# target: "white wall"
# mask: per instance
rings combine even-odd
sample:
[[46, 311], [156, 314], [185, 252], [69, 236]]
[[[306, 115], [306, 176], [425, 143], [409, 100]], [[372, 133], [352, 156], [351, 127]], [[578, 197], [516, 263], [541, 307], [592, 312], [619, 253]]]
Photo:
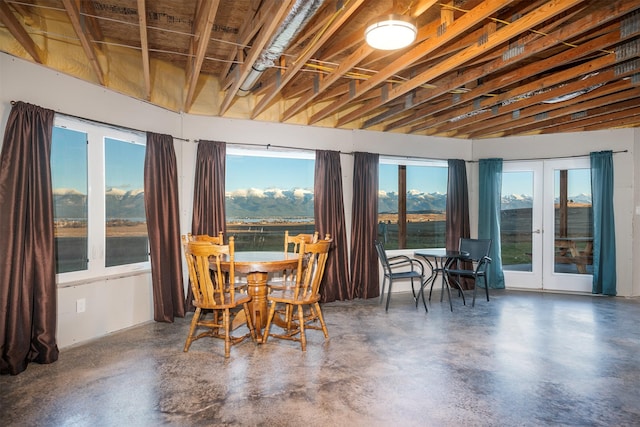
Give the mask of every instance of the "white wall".
[[[439, 159], [456, 158], [466, 160], [490, 157], [517, 158], [556, 155], [583, 154], [594, 149], [630, 149], [630, 154], [622, 157], [616, 156], [616, 202], [622, 203], [621, 213], [616, 216], [619, 233], [619, 266], [618, 285], [622, 295], [640, 295], [640, 290], [630, 286], [633, 275], [631, 263], [634, 246], [629, 231], [633, 226], [629, 213], [635, 205], [628, 200], [639, 200], [633, 181], [634, 160], [633, 149], [640, 141], [636, 132], [631, 130], [600, 133], [596, 136], [588, 134], [474, 141], [407, 135], [356, 130], [352, 131], [201, 116], [175, 113], [79, 80], [0, 52], [0, 129], [3, 133], [12, 100], [27, 102], [67, 114], [135, 129], [170, 134], [179, 139], [174, 139], [179, 169], [182, 232], [190, 230], [196, 140], [204, 139], [238, 143], [266, 144], [341, 151], [342, 169], [347, 230], [351, 229], [352, 170], [353, 162], [350, 152], [359, 151], [392, 155], [425, 157]], [[150, 274], [141, 275], [97, 281], [58, 289], [58, 346], [63, 347], [153, 319]], [[475, 169], [472, 163], [468, 171], [472, 201], [476, 199], [474, 183]], [[75, 313], [76, 300], [85, 298], [86, 312]], [[398, 291], [409, 289], [408, 285], [394, 287]]]

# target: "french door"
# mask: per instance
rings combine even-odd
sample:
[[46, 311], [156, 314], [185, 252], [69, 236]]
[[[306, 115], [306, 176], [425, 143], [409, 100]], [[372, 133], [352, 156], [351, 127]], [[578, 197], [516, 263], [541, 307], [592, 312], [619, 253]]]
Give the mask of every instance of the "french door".
[[501, 225], [501, 246], [505, 283], [508, 288], [540, 289], [570, 292], [590, 292], [592, 275], [592, 219], [589, 158], [538, 161], [504, 162], [503, 167]]

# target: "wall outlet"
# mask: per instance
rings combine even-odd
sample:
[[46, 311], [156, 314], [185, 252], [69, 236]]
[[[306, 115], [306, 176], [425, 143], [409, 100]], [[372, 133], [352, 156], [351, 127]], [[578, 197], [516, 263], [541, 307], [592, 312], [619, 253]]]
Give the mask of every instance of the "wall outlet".
[[85, 298], [81, 298], [81, 299], [76, 300], [76, 312], [78, 313], [82, 313], [86, 311], [86, 300]]

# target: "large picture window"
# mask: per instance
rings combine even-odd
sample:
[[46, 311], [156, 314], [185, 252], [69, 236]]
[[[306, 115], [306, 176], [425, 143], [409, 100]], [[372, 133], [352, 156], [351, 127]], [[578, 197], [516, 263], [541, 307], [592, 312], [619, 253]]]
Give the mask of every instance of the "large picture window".
[[144, 203], [143, 179], [145, 148], [145, 136], [142, 134], [64, 117], [56, 117], [53, 130], [51, 164], [54, 205], [54, 217], [56, 256], [56, 269], [60, 283], [91, 277], [98, 277], [135, 270], [149, 268], [148, 243]]
[[378, 226], [378, 239], [383, 242], [386, 249], [406, 249], [445, 247], [446, 211], [446, 198], [448, 171], [446, 162], [438, 161], [414, 160], [387, 158], [381, 158], [379, 167]]
[[315, 158], [314, 153], [301, 151], [289, 152], [246, 150], [228, 148], [226, 162], [226, 219], [227, 235], [234, 236], [236, 248], [240, 250], [282, 250], [284, 243], [284, 234], [287, 229], [290, 234], [313, 233], [315, 228], [314, 217], [314, 176]]

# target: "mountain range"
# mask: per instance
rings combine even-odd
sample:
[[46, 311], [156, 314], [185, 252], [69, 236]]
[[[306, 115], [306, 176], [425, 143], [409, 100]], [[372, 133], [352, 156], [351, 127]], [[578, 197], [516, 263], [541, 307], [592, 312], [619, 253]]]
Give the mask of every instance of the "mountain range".
[[[226, 214], [228, 218], [238, 219], [281, 218], [285, 219], [308, 218], [314, 215], [313, 207], [314, 195], [312, 190], [306, 189], [283, 190], [279, 189], [251, 189], [226, 192]], [[132, 219], [145, 217], [144, 196], [143, 190], [126, 191], [121, 189], [113, 188], [107, 191], [105, 199], [107, 219]], [[75, 190], [65, 189], [57, 189], [54, 193], [54, 205], [57, 218], [80, 219], [86, 218], [86, 210], [87, 196]], [[438, 193], [428, 193], [412, 190], [407, 192], [407, 211], [411, 213], [429, 213], [444, 212], [446, 208], [446, 194]], [[390, 213], [397, 212], [398, 194], [394, 192], [379, 191], [378, 208], [379, 213]], [[502, 197], [503, 209], [516, 209], [529, 208], [533, 205], [531, 196], [510, 194]], [[591, 203], [590, 195], [581, 194], [569, 198], [573, 203]]]

